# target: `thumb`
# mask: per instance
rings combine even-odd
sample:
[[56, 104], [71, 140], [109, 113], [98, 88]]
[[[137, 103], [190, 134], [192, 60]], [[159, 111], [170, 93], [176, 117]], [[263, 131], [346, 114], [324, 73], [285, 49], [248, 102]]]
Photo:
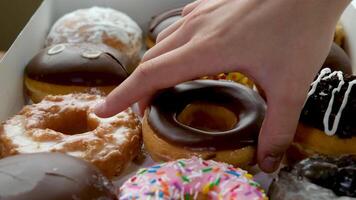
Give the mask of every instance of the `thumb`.
[[258, 155], [257, 157], [259, 165], [262, 170], [266, 172], [272, 172], [278, 169], [280, 163], [282, 159], [283, 155], [285, 151], [293, 140], [296, 128], [299, 118], [301, 109], [303, 105], [304, 99], [300, 100], [293, 99], [290, 97], [283, 99], [279, 98], [275, 99], [269, 99], [267, 111], [267, 114], [264, 120], [259, 137], [258, 146]]

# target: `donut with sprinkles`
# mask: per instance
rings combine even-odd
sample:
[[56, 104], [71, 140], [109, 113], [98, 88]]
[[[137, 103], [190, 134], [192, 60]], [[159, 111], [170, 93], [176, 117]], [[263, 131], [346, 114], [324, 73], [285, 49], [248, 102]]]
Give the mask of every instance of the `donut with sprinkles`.
[[144, 168], [139, 170], [136, 175], [127, 180], [118, 191], [118, 199], [123, 200], [160, 199], [181, 200], [199, 200], [203, 199], [222, 200], [266, 200], [268, 199], [258, 183], [252, 180], [252, 175], [241, 169], [232, 167], [231, 165], [210, 160], [205, 161], [198, 157], [194, 157], [190, 159], [182, 159], [152, 166], [148, 168]]

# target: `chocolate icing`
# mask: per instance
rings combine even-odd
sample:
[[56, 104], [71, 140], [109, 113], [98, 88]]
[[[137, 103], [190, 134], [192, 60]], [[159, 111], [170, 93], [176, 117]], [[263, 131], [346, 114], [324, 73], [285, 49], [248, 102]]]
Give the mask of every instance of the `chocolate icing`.
[[64, 44], [54, 45], [44, 49], [41, 51], [30, 61], [25, 70], [25, 74], [30, 78], [39, 81], [50, 83], [65, 85], [88, 86], [101, 86], [118, 85], [128, 77], [128, 73], [126, 70], [124, 65], [128, 63], [128, 59], [124, 55], [113, 49], [104, 45], [97, 45], [86, 43], [79, 44]]
[[177, 8], [165, 12], [154, 17], [152, 19], [149, 25], [149, 36], [155, 43], [159, 33], [163, 31], [166, 28], [183, 17], [181, 16], [183, 8]]
[[313, 156], [315, 157], [308, 158], [291, 167], [286, 167], [281, 169], [276, 180], [274, 180], [269, 189], [269, 198], [275, 200], [284, 200], [288, 199], [299, 200], [355, 200], [356, 194], [356, 156], [346, 156], [337, 158], [318, 156]]
[[[303, 123], [319, 129], [324, 131], [323, 119], [329, 104], [333, 90], [338, 87], [340, 81], [335, 74], [330, 78], [325, 80], [321, 79], [317, 86], [315, 91], [307, 100], [301, 113], [300, 120]], [[353, 86], [349, 95], [347, 103], [341, 114], [341, 117], [335, 134], [341, 138], [349, 138], [356, 135], [356, 125], [354, 116], [356, 112], [356, 87]], [[344, 79], [345, 83], [341, 88], [340, 92], [335, 92], [335, 98], [333, 104], [333, 108], [331, 112], [329, 123], [329, 128], [334, 121], [338, 111], [341, 105], [343, 100], [350, 81], [355, 80], [356, 76], [347, 75], [343, 74]]]
[[[151, 106], [148, 112], [147, 119], [149, 124], [156, 134], [170, 143], [191, 148], [204, 149], [210, 148], [221, 149], [234, 149], [256, 144], [259, 132], [265, 113], [265, 104], [261, 97], [254, 91], [242, 85], [226, 81], [198, 80], [180, 84], [172, 88], [166, 90], [158, 94], [154, 98]], [[176, 117], [187, 105], [194, 101], [200, 101], [220, 105], [225, 107], [233, 112], [238, 116], [239, 121], [234, 129], [221, 132], [209, 132], [195, 129], [185, 125], [177, 121]]]
[[335, 194], [339, 196], [343, 196], [356, 197], [356, 156], [346, 156], [338, 158], [318, 157], [313, 157], [302, 161], [295, 166], [294, 173], [302, 177], [308, 178], [311, 182], [320, 186], [333, 190]]
[[114, 188], [110, 181], [105, 178], [95, 167], [84, 161], [61, 153], [38, 153], [34, 154], [26, 154], [9, 157], [0, 160], [0, 200], [68, 200], [72, 199], [79, 200], [116, 200], [114, 193]]
[[333, 43], [331, 47], [330, 51], [325, 61], [324, 60], [323, 68], [327, 68], [325, 67], [331, 68], [334, 72], [334, 70], [338, 70], [343, 72], [347, 74], [352, 74], [352, 67], [351, 62], [349, 57], [344, 50], [335, 43]]

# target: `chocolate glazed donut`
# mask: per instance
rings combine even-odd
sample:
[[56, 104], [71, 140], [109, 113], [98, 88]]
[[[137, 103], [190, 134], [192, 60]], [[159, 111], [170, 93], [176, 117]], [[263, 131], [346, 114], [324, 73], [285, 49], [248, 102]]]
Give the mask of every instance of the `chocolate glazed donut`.
[[[261, 97], [254, 91], [242, 85], [226, 81], [198, 80], [177, 85], [158, 94], [153, 100], [150, 108], [146, 112], [144, 123], [144, 133], [146, 129], [146, 136], [150, 137], [150, 131], [154, 134], [156, 139], [170, 146], [186, 152], [181, 155], [166, 155], [162, 159], [162, 155], [153, 155], [161, 150], [159, 146], [154, 147], [146, 142], [146, 148], [156, 160], [170, 160], [180, 158], [183, 154], [183, 157], [190, 157], [187, 155], [199, 155], [205, 158], [207, 151], [209, 158], [214, 159], [219, 152], [230, 152], [243, 149], [247, 147], [253, 147], [256, 145], [259, 132], [265, 113], [265, 104]], [[218, 120], [213, 112], [210, 112], [210, 119], [204, 119], [201, 112], [209, 112], [209, 104], [218, 108], [226, 109], [227, 113], [217, 114], [224, 117], [223, 121], [232, 121], [226, 116], [235, 116], [237, 120], [228, 126], [214, 125]], [[181, 116], [192, 103], [201, 106], [202, 110], [195, 109], [195, 114], [190, 113], [190, 124], [182, 122]], [[237, 160], [229, 162], [229, 158], [221, 160], [232, 164], [236, 164]], [[177, 152], [172, 151], [172, 154], [176, 154]]]

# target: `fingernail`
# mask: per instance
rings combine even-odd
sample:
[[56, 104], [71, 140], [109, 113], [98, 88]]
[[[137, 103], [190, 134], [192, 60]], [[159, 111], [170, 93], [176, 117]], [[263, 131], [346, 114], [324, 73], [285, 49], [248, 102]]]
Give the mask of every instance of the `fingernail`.
[[272, 172], [276, 170], [279, 166], [280, 162], [282, 158], [282, 156], [276, 155], [270, 155], [268, 156], [264, 159], [262, 164], [264, 171], [268, 172]]
[[94, 113], [99, 116], [102, 114], [105, 106], [105, 101], [101, 101], [95, 105], [94, 109]]

